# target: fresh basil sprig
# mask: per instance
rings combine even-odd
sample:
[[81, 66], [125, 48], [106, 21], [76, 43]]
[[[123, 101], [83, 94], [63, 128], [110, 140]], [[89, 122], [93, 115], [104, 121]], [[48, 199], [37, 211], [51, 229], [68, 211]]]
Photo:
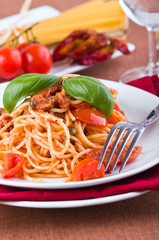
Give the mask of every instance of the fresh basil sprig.
[[38, 74], [32, 73], [30, 74], [25, 74], [18, 77], [12, 80], [7, 86], [4, 93], [3, 98], [3, 104], [5, 109], [10, 113], [13, 111], [18, 102], [24, 99], [29, 96], [31, 96], [36, 93], [40, 91], [48, 88], [55, 84], [61, 77], [56, 76], [52, 75]]
[[[103, 112], [106, 117], [110, 116], [113, 110], [114, 106], [114, 100], [112, 95], [108, 88], [104, 84], [98, 80], [94, 78], [86, 76], [78, 76], [74, 77], [70, 77], [63, 80], [62, 85], [66, 92], [74, 98], [83, 100], [93, 105]], [[48, 88], [54, 85], [62, 77], [54, 76], [55, 75], [37, 74], [33, 73], [31, 74], [25, 74], [18, 77], [12, 80], [7, 86], [4, 93], [3, 98], [3, 104], [6, 110], [10, 113], [13, 111], [17, 103], [29, 96], [31, 96], [40, 91]]]
[[64, 79], [62, 85], [66, 92], [74, 98], [83, 100], [93, 105], [99, 109], [107, 118], [111, 115], [114, 107], [114, 100], [112, 95], [108, 88], [100, 81], [92, 77], [84, 76], [77, 76], [75, 77], [71, 77]]

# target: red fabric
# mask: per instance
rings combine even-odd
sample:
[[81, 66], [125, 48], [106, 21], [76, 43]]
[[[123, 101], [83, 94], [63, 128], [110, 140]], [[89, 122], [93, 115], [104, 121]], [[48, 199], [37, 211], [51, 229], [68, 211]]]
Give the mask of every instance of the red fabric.
[[[69, 200], [75, 200], [84, 199], [97, 198], [109, 196], [126, 193], [136, 191], [155, 190], [159, 190], [159, 165], [158, 165], [144, 172], [128, 178], [118, 181], [93, 187], [84, 188], [80, 189], [53, 190], [26, 189], [17, 188], [4, 186], [0, 185], [0, 200], [19, 201], [46, 201]], [[159, 79], [157, 75], [150, 77], [146, 77], [136, 80], [129, 82], [129, 85], [135, 86], [142, 89], [159, 96]]]
[[146, 76], [142, 78], [135, 80], [131, 81], [128, 83], [126, 84], [142, 89], [151, 93], [155, 95], [159, 96], [159, 78], [157, 74], [156, 75], [150, 76]]
[[154, 74], [151, 78], [154, 88], [156, 92], [157, 96], [159, 96], [159, 78], [157, 74], [155, 76]]
[[0, 186], [0, 200], [19, 201], [46, 201], [69, 200], [77, 200], [84, 199], [97, 198], [115, 195], [125, 193], [136, 191], [153, 190], [159, 190], [159, 164], [149, 170], [134, 176], [118, 181], [93, 187], [78, 189], [55, 190], [42, 190], [24, 189], [2, 186]]

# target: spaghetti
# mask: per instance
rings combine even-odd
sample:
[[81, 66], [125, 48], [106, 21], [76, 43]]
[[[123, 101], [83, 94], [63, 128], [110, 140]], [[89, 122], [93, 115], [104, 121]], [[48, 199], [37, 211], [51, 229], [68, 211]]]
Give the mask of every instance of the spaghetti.
[[[113, 125], [108, 123], [107, 126], [101, 127], [102, 126], [91, 125], [76, 119], [71, 110], [71, 106], [72, 106], [82, 103], [82, 100], [77, 100], [70, 98], [70, 102], [69, 107], [65, 108], [57, 107], [55, 106], [45, 110], [38, 109], [32, 106], [29, 101], [25, 101], [21, 104], [10, 114], [4, 110], [0, 118], [0, 137], [1, 135], [0, 144], [0, 168], [3, 169], [4, 160], [6, 153], [14, 153], [23, 157], [24, 161], [19, 176], [31, 181], [38, 181], [37, 178], [62, 178], [67, 177], [71, 180], [72, 173], [76, 165], [87, 156], [88, 153], [93, 149], [102, 149], [109, 132]], [[123, 114], [116, 110], [114, 110], [114, 114], [118, 117], [119, 121], [126, 120]], [[117, 92], [114, 90], [114, 97], [116, 97]], [[112, 88], [111, 91], [113, 93]]]

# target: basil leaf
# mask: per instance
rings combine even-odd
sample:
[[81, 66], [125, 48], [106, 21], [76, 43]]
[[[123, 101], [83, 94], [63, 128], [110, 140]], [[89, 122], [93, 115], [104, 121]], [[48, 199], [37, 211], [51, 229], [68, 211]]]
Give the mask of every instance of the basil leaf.
[[86, 76], [77, 76], [75, 77], [71, 77], [64, 79], [62, 85], [66, 92], [73, 97], [77, 99], [80, 99], [92, 104], [93, 105], [101, 111], [107, 118], [111, 115], [114, 107], [114, 101], [113, 96], [107, 87], [100, 81], [94, 78]]
[[10, 113], [13, 111], [18, 102], [24, 99], [29, 96], [31, 96], [36, 93], [40, 91], [48, 88], [55, 84], [61, 77], [59, 77], [52, 75], [40, 74], [32, 73], [30, 74], [25, 74], [18, 77], [12, 80], [7, 86], [4, 93], [3, 98], [3, 104], [5, 109]]

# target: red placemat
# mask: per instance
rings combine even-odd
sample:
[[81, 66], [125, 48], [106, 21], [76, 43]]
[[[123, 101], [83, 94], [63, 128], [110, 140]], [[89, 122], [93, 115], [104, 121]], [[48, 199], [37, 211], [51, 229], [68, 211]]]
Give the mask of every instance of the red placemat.
[[131, 177], [118, 181], [111, 183], [99, 185], [94, 187], [90, 187], [79, 189], [74, 189], [54, 190], [50, 190], [28, 189], [23, 189], [11, 187], [4, 186], [0, 186], [0, 200], [19, 201], [48, 201], [71, 200], [79, 200], [84, 199], [97, 198], [109, 196], [120, 194], [137, 191], [154, 190], [159, 190], [159, 165], [158, 165], [146, 171]]

